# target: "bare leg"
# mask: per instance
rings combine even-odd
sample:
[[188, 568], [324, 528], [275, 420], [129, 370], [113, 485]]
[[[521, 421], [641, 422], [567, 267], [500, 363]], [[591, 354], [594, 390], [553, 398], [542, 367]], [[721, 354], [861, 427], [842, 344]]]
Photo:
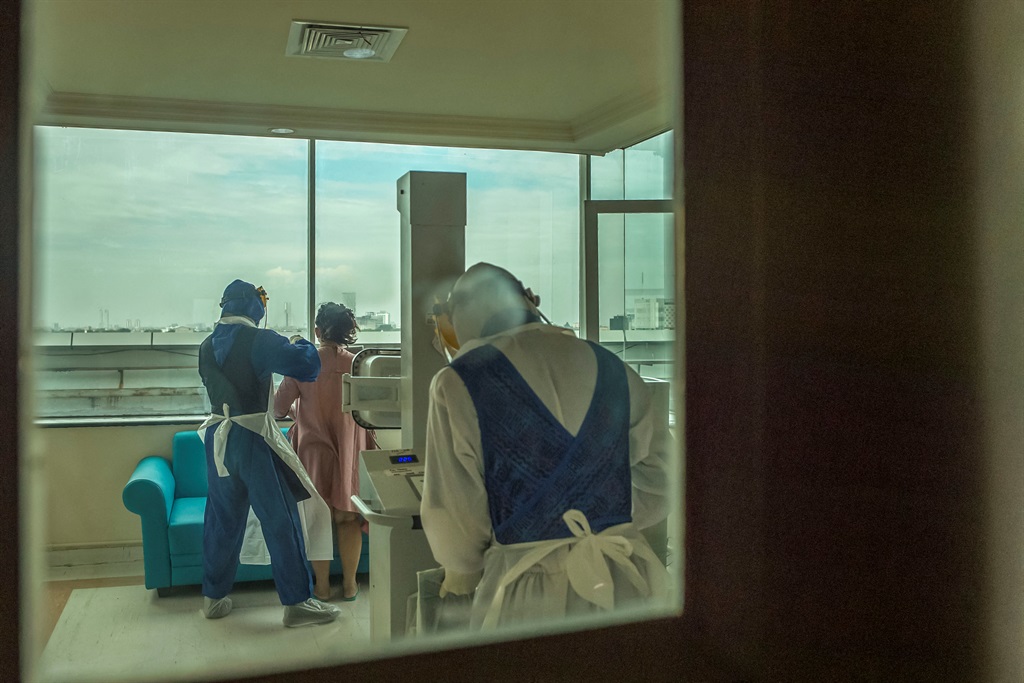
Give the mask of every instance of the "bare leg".
[[362, 532], [361, 525], [357, 512], [336, 512], [338, 549], [343, 571], [343, 583], [342, 598], [352, 598], [357, 592], [358, 588], [356, 578], [356, 573], [362, 549]]
[[329, 578], [330, 560], [319, 561], [313, 560], [311, 563], [314, 571], [315, 581], [313, 593], [315, 598], [326, 601], [330, 596], [330, 582]]

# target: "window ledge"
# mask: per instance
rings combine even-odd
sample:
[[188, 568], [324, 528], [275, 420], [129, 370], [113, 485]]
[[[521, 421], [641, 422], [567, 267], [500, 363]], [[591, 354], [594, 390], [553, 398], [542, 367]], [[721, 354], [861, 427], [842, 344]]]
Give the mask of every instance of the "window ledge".
[[[176, 416], [117, 416], [95, 417], [54, 417], [38, 418], [34, 420], [34, 426], [41, 428], [110, 427], [176, 425], [185, 426], [195, 429], [199, 427], [208, 415], [178, 415]], [[291, 419], [277, 420], [280, 425], [291, 425]]]

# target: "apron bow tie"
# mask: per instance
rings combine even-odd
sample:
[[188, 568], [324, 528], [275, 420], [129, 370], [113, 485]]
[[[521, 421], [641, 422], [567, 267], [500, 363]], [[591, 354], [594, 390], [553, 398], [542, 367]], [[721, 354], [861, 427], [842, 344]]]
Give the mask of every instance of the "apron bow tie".
[[623, 536], [603, 536], [593, 534], [588, 521], [581, 511], [572, 508], [563, 514], [563, 519], [577, 541], [566, 557], [566, 569], [570, 584], [579, 596], [604, 609], [610, 610], [615, 606], [614, 587], [607, 559], [619, 566], [629, 581], [643, 594], [648, 594], [650, 589], [630, 558], [633, 553], [633, 544]]
[[634, 550], [633, 544], [622, 535], [608, 535], [594, 534], [584, 513], [577, 509], [570, 509], [561, 516], [571, 532], [571, 537], [542, 542], [527, 552], [505, 575], [500, 582], [482, 623], [482, 628], [494, 628], [497, 624], [506, 588], [544, 558], [559, 548], [567, 545], [571, 546], [566, 557], [566, 572], [571, 587], [580, 597], [606, 610], [615, 608], [614, 585], [606, 558], [617, 565], [641, 595], [647, 596], [651, 595], [651, 587], [631, 560]]

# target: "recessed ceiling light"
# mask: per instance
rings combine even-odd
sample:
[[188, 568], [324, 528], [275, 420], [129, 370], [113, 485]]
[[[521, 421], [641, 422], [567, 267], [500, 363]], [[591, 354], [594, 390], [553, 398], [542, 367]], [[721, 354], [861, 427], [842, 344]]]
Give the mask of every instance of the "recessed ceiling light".
[[268, 129], [270, 133], [281, 135], [286, 135], [291, 134], [295, 132], [295, 130], [290, 128], [280, 127], [282, 128], [272, 128]]
[[373, 49], [367, 48], [351, 48], [343, 51], [343, 56], [354, 59], [365, 59], [373, 57], [377, 54]]

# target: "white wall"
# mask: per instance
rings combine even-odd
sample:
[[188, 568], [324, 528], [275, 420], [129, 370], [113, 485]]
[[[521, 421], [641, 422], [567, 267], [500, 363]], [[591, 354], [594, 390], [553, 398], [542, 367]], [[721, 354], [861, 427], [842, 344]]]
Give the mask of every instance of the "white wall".
[[[140, 459], [149, 455], [158, 455], [170, 458], [172, 437], [175, 432], [188, 430], [193, 427], [180, 425], [151, 426], [39, 428], [33, 434], [43, 461], [45, 482], [43, 487], [46, 520], [42, 526], [46, 531], [45, 542], [47, 548], [62, 548], [142, 544], [139, 517], [125, 509], [121, 499], [122, 490]], [[377, 432], [383, 448], [397, 448], [401, 444], [398, 430]]]

